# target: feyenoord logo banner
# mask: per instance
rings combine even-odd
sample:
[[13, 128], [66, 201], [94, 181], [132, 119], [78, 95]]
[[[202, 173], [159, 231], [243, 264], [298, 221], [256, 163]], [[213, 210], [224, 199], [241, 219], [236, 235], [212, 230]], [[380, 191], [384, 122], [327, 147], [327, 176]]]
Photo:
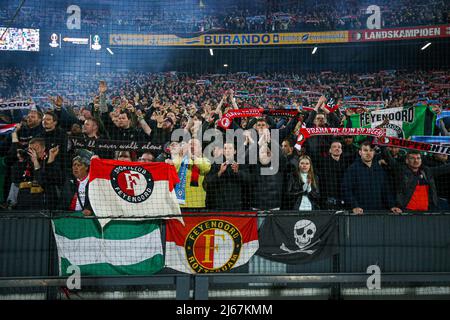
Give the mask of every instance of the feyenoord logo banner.
[[190, 213], [183, 214], [184, 225], [175, 220], [168, 221], [166, 225], [166, 266], [175, 270], [186, 273], [200, 273], [225, 272], [242, 265], [246, 264], [259, 248], [258, 242], [257, 221], [256, 214], [233, 212], [227, 212], [225, 216], [218, 213], [208, 213], [208, 216], [194, 216]]
[[108, 217], [104, 219], [99, 219], [100, 225], [104, 226], [111, 220], [109, 217], [119, 217], [126, 218], [139, 217], [143, 219], [153, 218], [163, 216], [182, 215], [174, 191], [174, 185], [179, 182], [178, 176], [174, 166], [164, 163], [149, 163], [133, 162], [99, 159], [93, 159], [91, 163], [89, 183], [89, 199], [94, 212], [97, 217]]

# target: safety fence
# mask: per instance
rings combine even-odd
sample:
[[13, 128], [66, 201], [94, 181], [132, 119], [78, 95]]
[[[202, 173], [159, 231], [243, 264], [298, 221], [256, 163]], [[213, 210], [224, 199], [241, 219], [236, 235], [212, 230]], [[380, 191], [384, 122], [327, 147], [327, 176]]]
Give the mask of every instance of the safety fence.
[[[91, 298], [118, 299], [250, 299], [339, 298], [384, 297], [393, 296], [405, 298], [426, 297], [450, 297], [450, 215], [446, 213], [434, 213], [397, 215], [378, 213], [359, 215], [349, 215], [344, 212], [334, 213], [316, 212], [300, 214], [296, 212], [258, 213], [259, 232], [256, 239], [260, 244], [257, 252], [244, 244], [238, 259], [247, 258], [240, 267], [237, 262], [230, 271], [205, 274], [201, 269], [184, 270], [181, 265], [173, 265], [169, 222], [159, 222], [163, 249], [164, 264], [160, 264], [161, 268], [152, 274], [144, 274], [137, 269], [112, 269], [101, 269], [105, 266], [99, 263], [94, 269], [81, 265], [80, 289], [74, 288], [68, 289], [73, 276], [69, 270], [59, 270], [64, 263], [61, 258], [61, 242], [57, 240], [61, 219], [74, 220], [81, 218], [55, 216], [44, 212], [39, 215], [23, 212], [0, 216], [0, 299], [87, 299]], [[290, 220], [313, 222], [315, 235], [319, 235], [326, 244], [311, 254], [304, 253], [314, 246], [297, 243], [297, 247], [287, 242], [284, 248], [284, 258], [288, 263], [273, 260], [267, 250], [273, 248], [267, 240], [268, 220], [279, 226]], [[211, 243], [198, 241], [194, 243], [197, 256], [200, 248], [211, 247], [210, 254], [201, 251], [202, 259], [196, 260], [199, 265], [206, 266], [205, 260], [217, 260], [217, 265], [226, 265], [221, 255], [231, 255], [219, 248], [223, 245], [219, 240], [224, 237], [217, 227], [209, 237], [207, 233], [199, 233]], [[336, 219], [336, 226], [325, 235], [318, 218]], [[306, 233], [311, 226], [302, 222], [302, 229], [286, 230], [285, 239]], [[203, 221], [227, 221], [227, 213], [212, 215], [198, 214]], [[72, 248], [74, 252], [95, 252], [95, 245], [82, 248], [79, 243]], [[134, 256], [138, 254], [118, 250], [116, 256]], [[256, 219], [254, 215], [246, 216], [241, 214], [240, 219]], [[183, 215], [185, 225], [189, 226], [189, 218]], [[242, 231], [242, 242], [246, 241], [246, 231]], [[141, 251], [135, 242], [133, 251]], [[246, 254], [244, 250], [253, 250], [251, 254]], [[103, 241], [108, 236], [105, 230]], [[311, 259], [318, 252], [320, 256]], [[74, 233], [67, 238], [75, 238]], [[97, 274], [103, 270], [106, 274]]]

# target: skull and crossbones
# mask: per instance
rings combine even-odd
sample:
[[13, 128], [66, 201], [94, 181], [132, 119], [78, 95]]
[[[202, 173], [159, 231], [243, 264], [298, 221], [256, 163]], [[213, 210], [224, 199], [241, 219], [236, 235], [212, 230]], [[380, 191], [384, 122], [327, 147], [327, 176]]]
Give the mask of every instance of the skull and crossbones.
[[303, 253], [312, 254], [317, 250], [307, 250], [316, 244], [321, 241], [320, 239], [313, 243], [311, 243], [316, 233], [317, 229], [315, 225], [312, 221], [308, 220], [298, 220], [294, 226], [294, 230], [293, 232], [296, 245], [300, 248], [297, 250], [289, 250], [283, 242], [279, 249], [281, 249], [289, 254], [296, 253]]

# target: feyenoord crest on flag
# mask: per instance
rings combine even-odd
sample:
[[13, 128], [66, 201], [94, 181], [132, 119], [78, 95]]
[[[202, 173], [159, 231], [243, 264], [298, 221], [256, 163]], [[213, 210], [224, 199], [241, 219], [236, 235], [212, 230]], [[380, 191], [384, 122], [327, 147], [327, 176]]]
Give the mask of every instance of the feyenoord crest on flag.
[[[186, 273], [198, 273], [227, 272], [232, 269], [247, 263], [258, 249], [258, 240], [256, 215], [253, 217], [239, 217], [239, 213], [227, 212], [227, 216], [221, 216], [216, 214], [208, 215], [208, 217], [189, 217], [189, 214], [184, 214], [183, 219], [186, 225], [182, 225], [178, 221], [172, 220], [167, 222], [166, 235], [166, 266], [175, 270]], [[236, 214], [236, 217], [228, 216]]]
[[[118, 217], [127, 218], [140, 217], [141, 219], [158, 218], [169, 218], [173, 215], [182, 215], [174, 191], [174, 187], [179, 181], [176, 171], [174, 166], [164, 163], [151, 163], [133, 162], [99, 159], [93, 159], [91, 163], [89, 183], [89, 199], [94, 212], [97, 217]], [[110, 218], [98, 219], [103, 228], [110, 220]]]
[[413, 135], [426, 135], [428, 131], [432, 132], [433, 130], [434, 121], [426, 121], [427, 106], [417, 106], [413, 107], [406, 107], [390, 108], [357, 114], [352, 115], [349, 117], [351, 122], [351, 127], [372, 128], [384, 128], [386, 131], [386, 136], [404, 139], [408, 138]]
[[266, 218], [263, 225], [260, 230], [260, 248], [256, 254], [267, 259], [287, 264], [298, 264], [310, 262], [330, 257], [337, 252], [338, 237], [337, 218], [335, 215], [318, 215], [305, 217], [293, 216], [287, 216], [283, 217], [271, 216]]

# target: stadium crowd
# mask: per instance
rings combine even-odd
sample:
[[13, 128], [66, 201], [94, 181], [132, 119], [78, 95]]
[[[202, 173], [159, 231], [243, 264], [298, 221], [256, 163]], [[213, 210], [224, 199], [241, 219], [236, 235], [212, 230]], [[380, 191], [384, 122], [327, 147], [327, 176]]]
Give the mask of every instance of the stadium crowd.
[[[126, 11], [123, 7], [106, 6], [82, 6], [82, 24], [85, 28], [104, 31], [118, 30], [134, 32], [172, 33], [223, 32], [268, 32], [344, 30], [365, 29], [367, 19], [369, 15], [366, 10], [369, 5], [377, 5], [381, 7], [382, 28], [444, 24], [449, 22], [449, 15], [450, 9], [448, 1], [441, 0], [411, 1], [393, 1], [379, 0], [373, 3], [363, 0], [345, 1], [308, 0], [304, 1], [285, 1], [275, 2], [271, 7], [264, 1], [245, 3], [234, 2], [218, 3], [204, 3], [196, 5], [189, 3], [148, 4], [143, 2], [129, 3]], [[66, 27], [66, 16], [60, 13], [67, 9], [62, 7], [43, 8], [41, 3], [31, 4], [22, 6], [22, 13], [15, 19], [15, 24], [20, 27], [43, 28], [47, 27], [51, 28]], [[15, 10], [14, 5], [0, 10], [0, 21], [7, 21]]]
[[[389, 210], [393, 212], [439, 210], [448, 209], [450, 164], [446, 155], [423, 156], [419, 152], [375, 147], [370, 140], [357, 142], [354, 137], [317, 136], [309, 138], [299, 152], [294, 146], [299, 128], [344, 127], [350, 114], [368, 111], [362, 106], [332, 111], [327, 108], [334, 100], [342, 107], [349, 96], [359, 100], [380, 102], [382, 108], [428, 104], [427, 113], [441, 112], [449, 103], [448, 73], [441, 71], [430, 72], [382, 71], [371, 74], [349, 74], [326, 72], [311, 74], [267, 74], [253, 75], [243, 72], [225, 75], [191, 75], [183, 73], [148, 74], [138, 73], [93, 75], [89, 81], [61, 75], [51, 77], [47, 72], [2, 70], [2, 74], [17, 78], [16, 87], [10, 81], [4, 91], [5, 97], [22, 99], [37, 96], [37, 107], [23, 113], [19, 110], [1, 111], [2, 123], [17, 123], [12, 134], [2, 135], [1, 151], [3, 207], [22, 210], [81, 210], [87, 215], [93, 214], [86, 191], [90, 160], [93, 156], [143, 162], [163, 161], [174, 165], [179, 175], [184, 175], [186, 195], [182, 208], [216, 210], [338, 210], [347, 209], [357, 214], [374, 210]], [[214, 149], [213, 156], [225, 160], [214, 164], [202, 153], [208, 143], [202, 141], [203, 133], [210, 129], [222, 136], [224, 132], [218, 121], [228, 110], [256, 108], [299, 110], [299, 115], [294, 117], [268, 116], [233, 119], [232, 128], [244, 129], [245, 163], [237, 163], [238, 144], [228, 143]], [[150, 142], [162, 146], [161, 152], [116, 152], [75, 148], [67, 135], [89, 140]], [[189, 134], [189, 140], [172, 140], [172, 133], [178, 129]], [[75, 105], [69, 94], [83, 95], [90, 103]], [[446, 134], [450, 124], [442, 119], [434, 134]], [[270, 129], [279, 129], [279, 146], [273, 143]], [[249, 157], [257, 149], [257, 162], [250, 164]], [[274, 170], [274, 174], [263, 175], [261, 170]], [[250, 134], [253, 128], [257, 135]]]

